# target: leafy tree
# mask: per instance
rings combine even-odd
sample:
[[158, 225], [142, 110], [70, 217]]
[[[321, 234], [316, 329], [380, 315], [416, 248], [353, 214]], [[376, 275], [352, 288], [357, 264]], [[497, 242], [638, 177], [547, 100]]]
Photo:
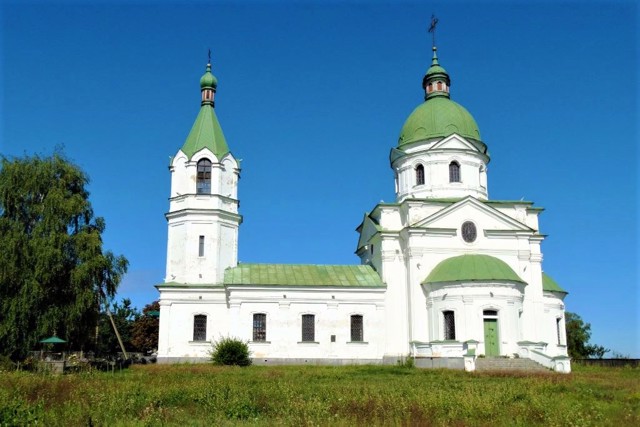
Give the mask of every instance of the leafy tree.
[[[139, 310], [132, 306], [130, 299], [124, 298], [121, 304], [114, 302], [109, 309], [111, 313], [126, 350], [128, 352], [137, 350], [136, 346], [132, 344], [133, 330], [133, 326], [140, 316]], [[105, 310], [100, 315], [96, 340], [96, 352], [101, 355], [108, 354], [113, 354], [122, 351], [107, 312]]]
[[0, 344], [0, 352], [15, 359], [24, 357], [29, 350], [37, 348], [39, 340], [54, 333], [68, 341], [69, 348], [84, 349], [93, 341], [101, 300], [113, 297], [121, 279], [128, 269], [127, 258], [103, 251], [101, 236], [105, 229], [104, 218], [95, 217], [86, 188], [88, 177], [80, 168], [67, 160], [58, 152], [49, 157], [0, 158]]
[[247, 343], [237, 338], [227, 337], [221, 337], [218, 341], [214, 342], [212, 350], [210, 353], [211, 359], [216, 365], [226, 365], [247, 366], [251, 365], [252, 361], [250, 358], [250, 351]]
[[159, 301], [155, 301], [146, 305], [143, 310], [143, 314], [137, 318], [132, 327], [132, 343], [135, 348], [142, 352], [147, 352], [157, 350], [158, 346], [159, 326], [159, 319], [156, 314], [160, 309]]
[[569, 356], [574, 359], [593, 358], [603, 358], [604, 354], [610, 350], [602, 346], [589, 343], [591, 335], [591, 325], [584, 322], [580, 316], [574, 313], [565, 312], [565, 321], [567, 337], [567, 341]]

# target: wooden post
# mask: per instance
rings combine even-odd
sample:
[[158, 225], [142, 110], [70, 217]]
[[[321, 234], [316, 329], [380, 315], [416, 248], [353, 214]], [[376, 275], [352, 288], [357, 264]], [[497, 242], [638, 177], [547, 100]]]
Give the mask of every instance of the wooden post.
[[124, 356], [125, 360], [128, 360], [128, 356], [119, 333], [108, 306], [107, 305], [106, 311], [111, 323], [114, 330], [120, 346]]

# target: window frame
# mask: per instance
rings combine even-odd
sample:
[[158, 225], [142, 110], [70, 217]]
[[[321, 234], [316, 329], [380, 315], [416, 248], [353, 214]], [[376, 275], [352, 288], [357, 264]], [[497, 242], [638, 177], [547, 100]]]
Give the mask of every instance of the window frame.
[[254, 313], [252, 319], [252, 342], [267, 342], [267, 313]]
[[455, 311], [451, 310], [442, 310], [443, 328], [443, 334], [444, 340], [448, 340], [455, 341], [456, 339]]
[[354, 314], [350, 316], [350, 342], [364, 342], [364, 316], [360, 314]]
[[195, 314], [193, 317], [193, 329], [192, 342], [206, 342], [207, 326], [208, 316], [204, 314]]
[[458, 183], [462, 182], [461, 177], [461, 167], [459, 163], [455, 160], [454, 160], [449, 163], [449, 182], [452, 183]]
[[211, 185], [212, 167], [212, 163], [207, 157], [202, 159], [198, 160], [196, 167], [196, 194], [211, 194]]
[[198, 256], [200, 257], [204, 257], [205, 255], [205, 237], [204, 235], [200, 235], [199, 237], [198, 248]]
[[564, 345], [562, 337], [563, 337], [562, 332], [562, 322], [563, 318], [561, 317], [556, 317], [556, 321], [557, 339], [557, 345]]
[[301, 342], [311, 342], [311, 343], [315, 342], [315, 314], [302, 314], [301, 319]]
[[460, 234], [464, 242], [469, 244], [473, 243], [477, 240], [478, 236], [478, 229], [473, 221], [464, 221], [460, 228]]
[[425, 169], [424, 165], [420, 164], [418, 164], [414, 169], [415, 172], [416, 186], [424, 185], [426, 181], [425, 178]]

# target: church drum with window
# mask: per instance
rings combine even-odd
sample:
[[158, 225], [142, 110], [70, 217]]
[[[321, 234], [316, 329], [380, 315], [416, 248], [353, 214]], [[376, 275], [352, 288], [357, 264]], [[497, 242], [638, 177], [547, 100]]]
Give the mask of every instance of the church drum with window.
[[169, 209], [166, 279], [157, 286], [160, 293], [159, 362], [206, 361], [213, 340], [228, 336], [247, 340], [255, 363], [394, 363], [411, 355], [419, 366], [438, 366], [473, 370], [478, 355], [529, 358], [555, 371], [570, 372], [564, 325], [564, 290], [543, 271], [541, 245], [545, 236], [540, 232], [538, 218], [542, 209], [525, 200], [495, 201], [488, 198], [487, 166], [491, 158], [474, 119], [465, 108], [451, 100], [449, 73], [440, 65], [435, 46], [431, 63], [422, 81], [424, 101], [409, 115], [389, 156], [395, 178], [396, 200], [392, 203], [379, 203], [366, 213], [357, 229], [359, 236], [355, 252], [361, 263], [350, 265], [237, 263], [238, 232], [242, 219], [238, 211], [237, 189], [240, 170], [239, 161], [231, 154], [214, 109], [218, 82], [208, 65], [200, 81], [201, 108], [187, 139], [170, 162], [171, 186]]

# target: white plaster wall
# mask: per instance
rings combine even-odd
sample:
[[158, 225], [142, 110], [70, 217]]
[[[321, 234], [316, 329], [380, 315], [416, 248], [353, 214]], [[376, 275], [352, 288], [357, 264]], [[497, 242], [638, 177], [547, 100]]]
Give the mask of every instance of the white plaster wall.
[[385, 332], [386, 338], [385, 355], [391, 357], [406, 355], [409, 350], [409, 322], [410, 310], [407, 285], [408, 281], [406, 266], [405, 267], [407, 253], [398, 236], [385, 236], [380, 248], [381, 256], [381, 267], [379, 271], [383, 281], [388, 285], [385, 300]]
[[[394, 161], [392, 167], [397, 175], [397, 189], [396, 200], [400, 202], [407, 198], [462, 198], [468, 196], [472, 196], [485, 201], [488, 196], [486, 173], [486, 166], [489, 158], [475, 149], [472, 144], [457, 135], [453, 135], [441, 141], [428, 141], [406, 149], [406, 155]], [[449, 164], [455, 160], [460, 166], [460, 182], [449, 182]], [[418, 164], [422, 164], [425, 169], [425, 183], [417, 186], [415, 170]]]
[[[160, 295], [160, 325], [158, 358], [175, 357], [186, 358], [207, 357], [211, 347], [211, 340], [228, 334], [229, 326], [229, 311], [227, 307], [225, 292], [223, 288], [199, 288], [195, 287], [185, 288], [179, 288], [175, 287], [159, 287]], [[193, 342], [193, 317], [199, 314], [207, 315], [207, 341], [201, 342]]]
[[[565, 312], [565, 308], [562, 297], [555, 293], [549, 292], [544, 292], [544, 317], [542, 321], [545, 327], [542, 341], [548, 343], [547, 349], [547, 353], [552, 356], [568, 356], [567, 347]], [[560, 336], [558, 341], [557, 319], [560, 319]]]
[[479, 284], [469, 283], [468, 284], [430, 285], [423, 285], [423, 289], [426, 296], [426, 307], [422, 308], [423, 318], [429, 326], [428, 335], [420, 335], [418, 341], [444, 340], [444, 323], [442, 311], [451, 310], [455, 312], [456, 340], [462, 342], [469, 340], [479, 340], [479, 354], [484, 354], [484, 331], [483, 314], [484, 310], [496, 310], [498, 314], [498, 330], [501, 355], [512, 355], [518, 351], [517, 342], [521, 340], [519, 316], [522, 309], [523, 291], [524, 285], [496, 283]]
[[518, 205], [516, 202], [512, 205], [489, 204], [490, 206], [510, 217], [518, 221], [535, 230], [539, 230], [539, 221], [538, 216], [540, 212], [540, 209], [534, 208], [527, 204]]
[[[254, 357], [265, 358], [292, 358], [381, 359], [384, 351], [384, 289], [361, 289], [347, 290], [340, 288], [299, 289], [295, 288], [250, 288], [240, 287], [228, 289], [228, 299], [223, 288], [161, 288], [161, 317], [159, 357], [206, 357], [211, 347], [211, 343], [193, 342], [193, 316], [197, 314], [208, 315], [207, 337], [215, 340], [222, 336], [232, 336], [251, 342], [253, 313], [265, 313], [267, 317], [267, 343], [249, 342]], [[315, 343], [301, 343], [301, 318], [302, 314], [315, 314]], [[350, 315], [362, 314], [364, 325], [364, 342], [350, 342]], [[336, 335], [336, 341], [331, 343], [331, 335]]]
[[[395, 333], [388, 333], [387, 354], [404, 351], [404, 342], [413, 340], [426, 342], [442, 339], [441, 321], [427, 310], [427, 296], [420, 285], [435, 266], [445, 259], [467, 253], [491, 255], [507, 263], [529, 286], [507, 292], [500, 286], [460, 290], [453, 309], [462, 316], [463, 323], [458, 322], [460, 340], [474, 339], [484, 342], [484, 330], [481, 307], [493, 306], [499, 313], [500, 341], [503, 354], [517, 353], [517, 342], [521, 340], [538, 341], [539, 331], [549, 331], [545, 326], [536, 326], [536, 319], [541, 319], [540, 305], [542, 293], [540, 266], [541, 261], [540, 244], [542, 237], [523, 227], [503, 219], [492, 210], [469, 203], [426, 225], [426, 229], [408, 228], [395, 235], [391, 233], [385, 237], [390, 247], [401, 247], [404, 258], [404, 268], [399, 268], [399, 261], [388, 251], [388, 259], [383, 265], [388, 288], [387, 303], [387, 323], [393, 326]], [[405, 219], [412, 225], [448, 206], [419, 201], [407, 201], [395, 211], [398, 216], [406, 204]], [[468, 243], [462, 239], [460, 228], [463, 222], [469, 220], [476, 224], [478, 235], [474, 242]], [[436, 303], [438, 313], [445, 309]], [[408, 319], [402, 323], [405, 314]]]
[[[170, 282], [198, 284], [222, 283], [225, 268], [237, 266], [238, 229], [242, 219], [238, 214], [237, 185], [239, 177], [238, 165], [234, 157], [229, 153], [219, 162], [210, 150], [202, 149], [188, 160], [182, 151], [178, 151], [170, 166], [172, 184], [169, 211], [166, 215], [168, 223], [167, 262], [165, 281]], [[211, 194], [196, 194], [197, 161], [206, 158], [212, 161]], [[199, 237], [204, 235], [205, 241], [204, 257], [199, 255]]]
[[[205, 284], [222, 283], [225, 268], [237, 266], [237, 258], [238, 230], [240, 218], [236, 213], [230, 215], [223, 211], [207, 210], [194, 212], [184, 211], [168, 214], [168, 251], [166, 281], [172, 282], [196, 284]], [[205, 240], [204, 256], [199, 256], [199, 236], [204, 236]]]

